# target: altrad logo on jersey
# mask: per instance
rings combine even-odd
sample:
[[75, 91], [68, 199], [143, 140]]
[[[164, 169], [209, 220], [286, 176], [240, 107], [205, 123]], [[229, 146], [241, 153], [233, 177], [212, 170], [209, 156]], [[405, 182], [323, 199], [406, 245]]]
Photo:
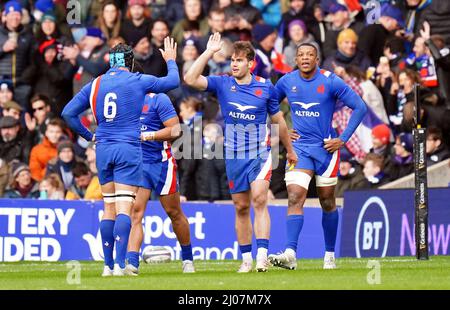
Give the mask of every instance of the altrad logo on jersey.
[[320, 117], [320, 112], [314, 111], [308, 111], [311, 107], [316, 106], [320, 104], [319, 102], [308, 103], [300, 102], [292, 102], [292, 104], [299, 105], [303, 110], [295, 111], [295, 115], [299, 116], [314, 117]]
[[237, 110], [241, 111], [239, 112], [231, 111], [229, 112], [229, 116], [233, 117], [234, 118], [246, 120], [255, 120], [256, 116], [257, 115], [252, 114], [240, 113], [241, 112], [244, 112], [248, 110], [254, 109], [258, 108], [256, 106], [246, 105], [242, 105], [238, 103], [232, 102], [227, 102], [231, 105], [235, 106]]

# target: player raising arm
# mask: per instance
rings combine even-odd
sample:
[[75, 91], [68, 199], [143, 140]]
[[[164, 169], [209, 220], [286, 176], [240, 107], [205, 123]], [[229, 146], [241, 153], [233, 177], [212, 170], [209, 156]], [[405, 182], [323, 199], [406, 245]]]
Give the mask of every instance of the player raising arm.
[[185, 82], [189, 85], [198, 89], [214, 92], [218, 97], [225, 123], [225, 158], [226, 170], [230, 191], [236, 211], [236, 229], [238, 241], [243, 258], [243, 263], [237, 272], [251, 272], [253, 262], [251, 247], [253, 230], [250, 215], [250, 203], [253, 203], [255, 213], [254, 228], [258, 248], [256, 260], [256, 270], [260, 272], [267, 271], [268, 265], [267, 255], [270, 232], [270, 218], [267, 207], [267, 196], [271, 174], [272, 159], [270, 155], [269, 134], [267, 126], [267, 118], [269, 114], [272, 122], [279, 125], [280, 138], [287, 150], [287, 159], [290, 164], [296, 164], [297, 156], [293, 150], [284, 118], [279, 109], [279, 104], [274, 87], [271, 82], [251, 74], [250, 69], [254, 63], [255, 51], [249, 42], [234, 42], [234, 52], [231, 58], [232, 76], [212, 76], [206, 77], [201, 75], [209, 59], [221, 49], [220, 33], [216, 33], [210, 36], [206, 50], [195, 62], [185, 76]]
[[[287, 241], [286, 250], [278, 255], [270, 255], [269, 259], [273, 265], [279, 266], [287, 269], [296, 269], [297, 263], [296, 256], [298, 239], [303, 225], [303, 205], [305, 201], [310, 181], [314, 174], [320, 203], [323, 211], [322, 223], [325, 240], [325, 246], [324, 269], [336, 269], [334, 252], [339, 218], [334, 195], [337, 182], [337, 174], [339, 167], [339, 149], [347, 142], [362, 120], [367, 110], [366, 106], [362, 99], [347, 85], [339, 77], [332, 73], [319, 68], [318, 51], [314, 45], [306, 43], [300, 45], [297, 50], [296, 62], [299, 69], [283, 76], [276, 85], [280, 100], [287, 97], [291, 110], [293, 125], [297, 139], [293, 144], [299, 159], [298, 164], [292, 169], [286, 172], [285, 179], [288, 192]], [[332, 126], [332, 120], [337, 100], [354, 110], [346, 129], [338, 138]]]
[[[172, 39], [166, 38], [164, 42], [164, 48], [161, 52], [168, 65], [168, 75], [162, 78], [136, 73], [132, 73], [134, 65], [134, 57], [132, 48], [124, 44], [120, 44], [110, 49], [110, 70], [83, 87], [67, 105], [63, 110], [62, 115], [70, 127], [78, 134], [90, 142], [95, 135], [82, 125], [79, 119], [79, 115], [90, 107], [98, 126], [95, 133], [96, 149], [96, 163], [104, 201], [104, 212], [100, 227], [105, 263], [103, 276], [115, 275], [120, 276], [125, 274], [125, 259], [131, 225], [130, 212], [135, 199], [137, 187], [142, 185], [142, 155], [140, 137], [140, 117], [145, 96], [148, 92], [165, 92], [175, 88], [179, 85], [179, 75], [177, 66], [175, 62], [177, 45]], [[114, 243], [116, 247], [116, 257], [114, 262], [113, 257]]]

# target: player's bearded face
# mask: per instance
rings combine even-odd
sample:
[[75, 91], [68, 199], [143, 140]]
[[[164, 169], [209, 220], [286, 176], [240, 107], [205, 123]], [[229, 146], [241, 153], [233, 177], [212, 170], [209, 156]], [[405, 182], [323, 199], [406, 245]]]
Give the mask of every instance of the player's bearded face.
[[244, 77], [249, 71], [253, 63], [252, 61], [248, 61], [248, 59], [243, 55], [239, 55], [233, 54], [231, 58], [231, 64], [232, 76], [239, 79]]
[[304, 46], [299, 48], [297, 52], [296, 61], [297, 65], [301, 72], [305, 73], [309, 73], [313, 71], [316, 67], [318, 64], [318, 59], [316, 50], [313, 47], [309, 46]]

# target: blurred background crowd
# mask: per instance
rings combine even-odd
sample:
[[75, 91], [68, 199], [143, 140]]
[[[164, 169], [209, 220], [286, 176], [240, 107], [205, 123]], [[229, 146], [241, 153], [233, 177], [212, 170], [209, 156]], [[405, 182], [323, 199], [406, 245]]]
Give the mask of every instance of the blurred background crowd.
[[[166, 36], [173, 36], [179, 44], [178, 63], [182, 76], [206, 47], [206, 42], [212, 33], [221, 32], [225, 47], [210, 60], [204, 74], [219, 75], [229, 73], [232, 43], [239, 40], [251, 40], [257, 52], [253, 74], [276, 81], [284, 74], [296, 69], [295, 59], [296, 47], [305, 41], [316, 45], [320, 53], [321, 67], [339, 75], [363, 98], [369, 108], [369, 113], [341, 153], [340, 178], [336, 191], [338, 197], [346, 190], [376, 188], [413, 172], [413, 139], [411, 131], [415, 124], [414, 85], [420, 83], [420, 124], [428, 129], [426, 147], [428, 166], [450, 158], [450, 0], [201, 0], [77, 0], [15, 0], [1, 1], [2, 21], [0, 32], [0, 197], [11, 198], [68, 199], [102, 199], [96, 172], [94, 145], [73, 134], [60, 117], [62, 109], [82, 86], [109, 69], [108, 49], [121, 42], [131, 45], [143, 72], [157, 76], [167, 75], [166, 65], [159, 51]], [[217, 100], [212, 94], [197, 91], [182, 83], [179, 88], [168, 93], [183, 123], [193, 132], [203, 132], [202, 147], [210, 150], [223, 141], [220, 132], [207, 124], [224, 125]], [[225, 200], [230, 198], [223, 160], [209, 158], [205, 151], [202, 159], [182, 159], [177, 162], [182, 200]], [[284, 181], [285, 151], [280, 145], [279, 164], [273, 173], [270, 198], [287, 198]], [[338, 133], [344, 131], [352, 111], [338, 102], [332, 123]], [[89, 111], [82, 116], [83, 125], [95, 131], [93, 116]], [[284, 101], [281, 106], [289, 126], [290, 113], [288, 104]]]

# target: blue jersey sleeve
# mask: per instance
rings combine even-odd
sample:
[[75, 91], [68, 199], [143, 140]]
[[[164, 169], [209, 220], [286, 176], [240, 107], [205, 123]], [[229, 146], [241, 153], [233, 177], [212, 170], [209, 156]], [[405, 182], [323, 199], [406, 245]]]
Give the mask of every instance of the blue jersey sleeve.
[[270, 83], [269, 90], [269, 99], [267, 105], [267, 110], [270, 115], [274, 115], [280, 111], [280, 106], [277, 92], [274, 86], [269, 82]]
[[221, 85], [223, 85], [223, 76], [208, 76], [207, 79], [207, 87], [206, 91], [215, 93], [216, 95]]
[[157, 97], [157, 112], [160, 119], [163, 123], [168, 120], [172, 118], [177, 116], [176, 112], [168, 96], [164, 94], [158, 94]]
[[367, 107], [365, 103], [358, 94], [355, 93], [340, 77], [334, 76], [332, 83], [332, 89], [336, 100], [342, 101], [344, 105], [352, 109], [353, 111], [346, 129], [344, 131], [340, 136], [340, 139], [345, 142], [348, 141], [363, 119], [367, 111]]
[[92, 82], [84, 86], [79, 93], [75, 95], [73, 99], [65, 106], [62, 112], [62, 116], [70, 128], [78, 134], [88, 141], [92, 141], [93, 135], [87, 128], [83, 126], [78, 116], [90, 107], [89, 96]]
[[141, 84], [142, 82], [143, 87], [147, 93], [153, 92], [154, 93], [160, 93], [167, 92], [178, 87], [180, 83], [179, 71], [176, 63], [172, 60], [167, 62], [168, 72], [167, 76], [158, 78], [152, 75], [147, 75], [143, 74], [139, 75], [139, 80]]

